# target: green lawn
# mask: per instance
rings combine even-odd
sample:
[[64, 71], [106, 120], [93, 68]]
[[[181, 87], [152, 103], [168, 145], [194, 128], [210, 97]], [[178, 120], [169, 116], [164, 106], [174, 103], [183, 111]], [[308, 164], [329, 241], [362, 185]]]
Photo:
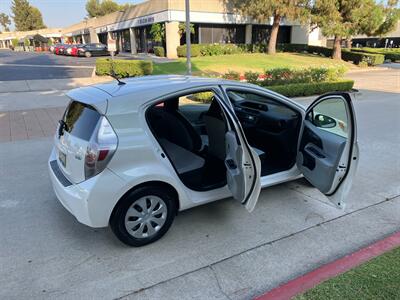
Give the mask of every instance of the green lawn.
[[[296, 53], [278, 53], [274, 55], [261, 54], [241, 54], [217, 56], [208, 56], [192, 58], [192, 69], [194, 75], [200, 75], [204, 74], [219, 75], [223, 74], [230, 70], [239, 72], [242, 74], [247, 71], [253, 71], [262, 72], [267, 69], [282, 67], [299, 68], [327, 66], [335, 66], [341, 64], [350, 68], [356, 68], [353, 64], [345, 62], [338, 62], [331, 59], [322, 57], [315, 55]], [[186, 70], [186, 59], [181, 58], [174, 62], [155, 64], [153, 74], [184, 74]]]
[[325, 282], [299, 296], [295, 297], [296, 300], [327, 299], [337, 300], [356, 299], [361, 299], [366, 300], [371, 299], [400, 299], [400, 248], [397, 248], [370, 261], [358, 267]]

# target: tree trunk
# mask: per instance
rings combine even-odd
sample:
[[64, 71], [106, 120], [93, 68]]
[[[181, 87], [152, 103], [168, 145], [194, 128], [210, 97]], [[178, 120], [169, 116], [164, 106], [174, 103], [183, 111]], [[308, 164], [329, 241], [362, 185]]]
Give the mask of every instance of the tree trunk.
[[352, 47], [352, 38], [347, 38], [346, 41], [346, 49], [347, 47], [350, 51]]
[[339, 36], [335, 36], [334, 41], [333, 49], [332, 58], [335, 59], [341, 60], [341, 46], [342, 38]]
[[271, 31], [271, 33], [268, 46], [268, 54], [274, 54], [276, 53], [276, 49], [277, 39], [281, 17], [280, 15], [274, 15], [273, 23]]

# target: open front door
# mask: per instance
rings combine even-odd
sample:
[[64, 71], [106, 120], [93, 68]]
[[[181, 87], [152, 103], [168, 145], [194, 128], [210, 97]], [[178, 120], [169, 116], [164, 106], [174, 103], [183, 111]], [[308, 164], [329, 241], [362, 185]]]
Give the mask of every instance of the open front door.
[[219, 102], [227, 120], [228, 125], [228, 129], [225, 135], [226, 156], [225, 161], [227, 180], [228, 186], [234, 198], [239, 201], [249, 212], [253, 211], [258, 199], [261, 187], [260, 183], [261, 165], [260, 160], [257, 154], [248, 143], [245, 136], [242, 128], [232, 109], [221, 100], [218, 99]]
[[328, 199], [336, 206], [340, 208], [344, 208], [344, 201], [350, 189], [356, 170], [359, 158], [356, 131], [356, 124], [354, 111], [351, 100], [351, 96], [347, 93], [331, 93], [317, 98], [310, 106], [307, 110], [301, 133], [297, 157], [297, 166], [307, 180], [314, 186], [327, 196]]

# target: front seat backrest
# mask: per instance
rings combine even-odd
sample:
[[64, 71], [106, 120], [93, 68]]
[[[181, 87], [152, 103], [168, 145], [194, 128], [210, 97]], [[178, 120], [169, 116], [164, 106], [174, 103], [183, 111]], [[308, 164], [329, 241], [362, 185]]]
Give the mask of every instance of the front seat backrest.
[[208, 149], [209, 154], [221, 160], [225, 160], [226, 153], [225, 148], [225, 139], [226, 127], [225, 123], [220, 106], [216, 100], [213, 100], [207, 113], [203, 117], [205, 124], [209, 142]]

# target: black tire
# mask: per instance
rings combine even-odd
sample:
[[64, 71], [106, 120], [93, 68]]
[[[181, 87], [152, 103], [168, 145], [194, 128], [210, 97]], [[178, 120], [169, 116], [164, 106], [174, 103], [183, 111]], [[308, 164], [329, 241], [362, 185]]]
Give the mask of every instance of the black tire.
[[[138, 247], [146, 245], [154, 242], [161, 238], [168, 230], [171, 226], [177, 212], [177, 199], [174, 198], [174, 194], [166, 188], [155, 185], [150, 185], [138, 188], [132, 191], [122, 199], [116, 206], [110, 219], [110, 227], [118, 239], [125, 244], [129, 246]], [[156, 196], [162, 199], [166, 205], [167, 209], [167, 214], [165, 222], [159, 230], [152, 236], [145, 238], [136, 238], [128, 232], [125, 226], [125, 217], [128, 210], [138, 200], [147, 196]]]
[[92, 56], [91, 52], [87, 51], [86, 53], [85, 51], [85, 57], [90, 58]]

